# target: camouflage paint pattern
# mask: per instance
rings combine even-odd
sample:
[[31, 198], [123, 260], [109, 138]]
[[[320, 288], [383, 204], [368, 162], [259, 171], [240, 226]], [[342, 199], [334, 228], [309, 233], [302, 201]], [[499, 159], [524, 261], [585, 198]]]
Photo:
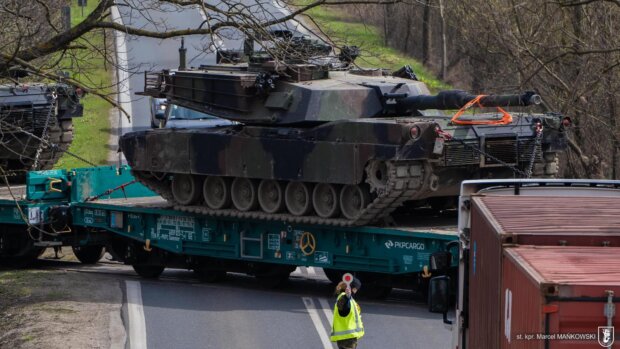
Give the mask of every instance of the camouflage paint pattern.
[[[442, 154], [433, 154], [435, 142], [438, 136], [434, 129], [438, 126], [456, 138], [470, 142], [473, 146], [484, 149], [484, 143], [503, 142], [514, 148], [518, 138], [524, 147], [517, 162], [515, 153], [501, 154], [490, 149], [491, 153], [523, 168], [530, 162], [531, 144], [535, 137], [534, 121], [541, 120], [545, 126], [541, 149], [535, 160], [541, 162], [541, 153], [562, 151], [564, 135], [557, 117], [551, 115], [523, 116], [515, 115], [515, 121], [512, 125], [490, 126], [449, 126], [447, 117], [414, 117], [361, 119], [331, 122], [310, 128], [243, 126], [239, 125], [208, 129], [161, 129], [136, 132], [127, 134], [121, 138], [121, 148], [133, 170], [169, 173], [182, 173], [320, 183], [347, 184], [359, 184], [363, 182], [366, 167], [371, 160], [392, 161], [419, 161], [431, 164], [436, 174], [448, 173], [446, 180], [455, 179], [455, 183], [467, 178], [487, 177], [493, 173], [506, 174], [504, 167], [489, 164], [485, 168], [484, 157], [472, 149], [466, 150], [465, 160], [455, 163], [449, 163], [452, 149], [461, 145], [454, 141], [447, 141]], [[420, 136], [414, 140], [410, 137], [410, 129], [415, 126], [420, 128]], [[456, 195], [459, 188], [453, 188], [450, 195]], [[455, 168], [460, 168], [460, 174], [453, 173]]]
[[[329, 72], [329, 78], [310, 80], [311, 74], [279, 72], [279, 78], [239, 67], [222, 65], [210, 69], [162, 73], [146, 78], [145, 95], [165, 97], [172, 103], [220, 117], [242, 122], [238, 125], [213, 128], [159, 129], [128, 133], [120, 138], [120, 147], [137, 177], [165, 197], [175, 201], [170, 184], [177, 174], [190, 174], [198, 186], [208, 176], [289, 182], [326, 183], [342, 188], [346, 185], [368, 185], [372, 201], [357, 219], [327, 219], [310, 221], [322, 224], [365, 224], [385, 216], [406, 201], [458, 195], [460, 182], [465, 179], [514, 177], [529, 172], [530, 166], [535, 172], [553, 176], [557, 171], [557, 153], [566, 148], [562, 116], [555, 114], [513, 113], [513, 123], [501, 125], [452, 125], [449, 116], [438, 110], [416, 110], [414, 104], [403, 105], [399, 100], [430, 94], [423, 82], [378, 74], [365, 75], [347, 71]], [[424, 105], [439, 105], [452, 96], [470, 98], [461, 91], [437, 95], [436, 101]], [[489, 96], [490, 100], [512, 100], [522, 106], [520, 95]], [[463, 118], [497, 119], [497, 114], [463, 115]], [[205, 210], [205, 214], [230, 214], [229, 210]], [[271, 87], [263, 85], [266, 78], [275, 81]], [[538, 138], [537, 130], [541, 125], [543, 131]], [[245, 217], [243, 212], [232, 212], [240, 217]]]
[[32, 85], [0, 85], [0, 119], [3, 132], [0, 141], [0, 162], [6, 171], [21, 171], [32, 170], [31, 166], [41, 143], [36, 137], [42, 137], [58, 146], [54, 149], [47, 148], [43, 153], [42, 162], [38, 169], [47, 169], [51, 168], [71, 142], [72, 137], [71, 118], [83, 116], [83, 107], [79, 102], [80, 97], [75, 88], [64, 84], [36, 84]]

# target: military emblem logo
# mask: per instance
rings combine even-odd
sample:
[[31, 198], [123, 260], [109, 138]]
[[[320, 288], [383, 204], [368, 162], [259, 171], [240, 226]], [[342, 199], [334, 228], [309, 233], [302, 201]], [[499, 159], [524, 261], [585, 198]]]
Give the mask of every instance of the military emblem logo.
[[597, 336], [598, 342], [602, 347], [609, 348], [614, 342], [614, 327], [612, 326], [599, 326]]

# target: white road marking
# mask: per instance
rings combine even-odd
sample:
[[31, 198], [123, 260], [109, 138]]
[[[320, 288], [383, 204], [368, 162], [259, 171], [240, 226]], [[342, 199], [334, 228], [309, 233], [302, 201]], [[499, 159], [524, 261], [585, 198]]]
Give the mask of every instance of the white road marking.
[[330, 305], [327, 300], [323, 298], [319, 298], [319, 302], [321, 306], [321, 308], [329, 324], [329, 325], [330, 330], [332, 326], [333, 314], [331, 309], [332, 309]]
[[146, 329], [143, 306], [142, 304], [141, 287], [140, 283], [136, 281], [125, 281], [127, 293], [127, 302], [129, 322], [129, 329], [130, 349], [147, 349]]
[[[126, 34], [120, 31], [114, 31], [117, 66], [117, 78], [118, 82], [117, 86], [118, 92], [118, 98], [117, 103], [131, 116], [133, 117], [129, 82], [129, 72], [127, 51], [126, 42]], [[127, 120], [126, 116], [119, 109], [119, 128], [118, 133], [119, 137], [127, 131], [132, 131], [132, 125], [131, 120]], [[123, 23], [120, 13], [117, 7], [113, 6], [111, 10], [112, 19], [114, 22], [122, 25]], [[126, 161], [123, 154], [119, 152], [119, 161], [125, 163]]]
[[320, 338], [323, 345], [323, 349], [332, 349], [335, 347], [330, 340], [329, 337], [321, 320], [318, 312], [312, 299], [308, 297], [302, 297], [303, 302], [309, 314], [314, 326], [318, 333]]

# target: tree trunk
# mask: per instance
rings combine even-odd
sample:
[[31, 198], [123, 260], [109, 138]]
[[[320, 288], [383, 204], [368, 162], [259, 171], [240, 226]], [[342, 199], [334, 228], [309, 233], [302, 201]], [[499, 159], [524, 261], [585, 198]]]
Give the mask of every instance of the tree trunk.
[[404, 47], [404, 51], [406, 54], [410, 54], [409, 50], [410, 46], [411, 35], [412, 17], [413, 17], [411, 13], [410, 12], [406, 19], [406, 33]]
[[[575, 51], [579, 51], [582, 46], [582, 35], [583, 31], [582, 27], [583, 19], [583, 6], [574, 6], [572, 9], [572, 22], [573, 40], [572, 45]], [[580, 73], [581, 63], [581, 56], [575, 55], [572, 59], [572, 65], [569, 67], [570, 81], [576, 81]], [[577, 117], [575, 120], [575, 141], [580, 145], [584, 145], [584, 136], [582, 130], [581, 120]], [[569, 105], [577, 103], [578, 96], [575, 95], [576, 89], [572, 91], [566, 91], [569, 96], [567, 102]]]
[[444, 13], [444, 0], [439, 0], [439, 5], [441, 25], [441, 63], [440, 78], [445, 80], [447, 73], [447, 57], [446, 28], [446, 23]]
[[431, 23], [430, 19], [431, 11], [431, 4], [432, 0], [426, 0], [424, 6], [422, 26], [422, 50], [423, 64], [428, 65], [430, 61], [431, 57], [430, 58], [431, 52]]
[[384, 39], [384, 46], [388, 46], [388, 42], [389, 22], [389, 16], [388, 5], [384, 5], [383, 27], [384, 35], [383, 34]]

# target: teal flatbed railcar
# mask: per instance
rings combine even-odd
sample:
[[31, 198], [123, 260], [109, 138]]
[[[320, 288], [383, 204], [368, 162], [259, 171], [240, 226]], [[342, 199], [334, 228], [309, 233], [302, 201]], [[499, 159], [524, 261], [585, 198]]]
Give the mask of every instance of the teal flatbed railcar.
[[[366, 280], [368, 292], [378, 296], [386, 294], [393, 287], [419, 289], [425, 293], [428, 277], [450, 272], [456, 264], [449, 251], [456, 238], [456, 215], [405, 218], [401, 225], [390, 227], [341, 227], [295, 224], [286, 222], [208, 216], [203, 214], [178, 211], [133, 179], [128, 168], [101, 167], [61, 171], [44, 171], [29, 173], [26, 194], [20, 201], [0, 195], [0, 228], [12, 224], [30, 246], [70, 245], [79, 252], [91, 249], [91, 260], [100, 254], [102, 245], [116, 258], [132, 266], [143, 277], [158, 277], [166, 266], [192, 269], [207, 282], [220, 280], [229, 272], [243, 272], [254, 275], [266, 285], [276, 285], [284, 281], [297, 266], [322, 267], [331, 281], [337, 281], [344, 272], [355, 272]], [[29, 214], [19, 216], [15, 213], [18, 205]], [[38, 229], [45, 232], [32, 236], [25, 231]], [[40, 217], [29, 222], [24, 220], [31, 215]], [[0, 243], [0, 256], [4, 252]]]

